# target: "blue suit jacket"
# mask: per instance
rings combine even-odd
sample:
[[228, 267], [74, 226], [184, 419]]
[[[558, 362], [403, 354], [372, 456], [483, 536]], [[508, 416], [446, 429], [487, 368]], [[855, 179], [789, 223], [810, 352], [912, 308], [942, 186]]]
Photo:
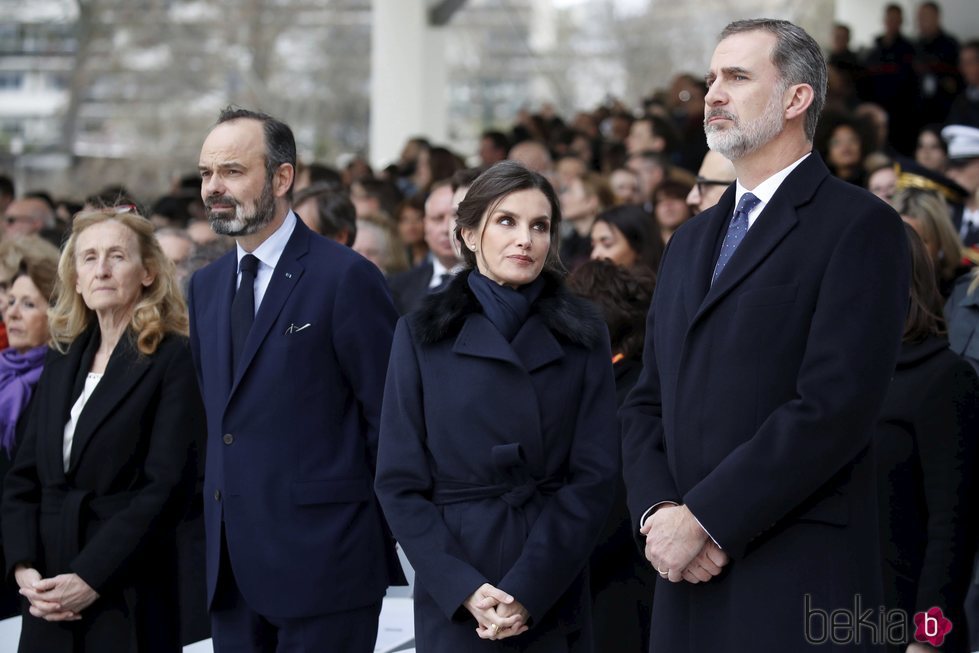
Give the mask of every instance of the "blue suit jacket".
[[381, 396], [396, 316], [382, 276], [374, 265], [347, 248], [313, 233], [299, 220], [276, 267], [248, 337], [237, 372], [231, 370], [230, 310], [236, 283], [236, 255], [233, 251], [193, 276], [190, 286], [191, 343], [206, 407], [208, 430], [205, 488], [208, 602], [213, 601], [220, 561], [222, 523], [235, 578], [245, 599], [254, 610], [273, 617], [301, 617], [352, 609], [379, 601], [388, 585], [404, 582], [391, 539], [372, 490]]
[[[660, 582], [655, 593], [652, 650], [678, 653], [717, 650], [731, 651], [811, 651], [805, 639], [804, 601], [821, 610], [852, 609], [855, 594], [876, 611], [881, 602], [873, 460], [869, 454], [874, 428], [894, 367], [908, 305], [910, 265], [906, 235], [894, 210], [863, 190], [833, 177], [815, 152], [786, 178], [713, 285], [709, 284], [719, 248], [734, 209], [734, 188], [729, 188], [716, 206], [688, 222], [672, 237], [663, 260], [647, 324], [643, 374], [621, 410], [624, 469], [634, 524], [648, 507], [665, 500], [684, 503], [734, 560], [719, 577], [700, 585]], [[764, 610], [766, 627], [757, 628], [758, 606]]]

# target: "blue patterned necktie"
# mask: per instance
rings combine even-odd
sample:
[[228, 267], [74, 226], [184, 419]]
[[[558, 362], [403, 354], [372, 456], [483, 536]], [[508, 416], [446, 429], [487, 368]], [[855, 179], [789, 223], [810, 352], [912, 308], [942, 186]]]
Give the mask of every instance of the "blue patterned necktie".
[[715, 267], [711, 283], [715, 282], [742, 241], [748, 230], [749, 223], [748, 218], [750, 211], [761, 201], [749, 191], [743, 195], [735, 211], [722, 245]]

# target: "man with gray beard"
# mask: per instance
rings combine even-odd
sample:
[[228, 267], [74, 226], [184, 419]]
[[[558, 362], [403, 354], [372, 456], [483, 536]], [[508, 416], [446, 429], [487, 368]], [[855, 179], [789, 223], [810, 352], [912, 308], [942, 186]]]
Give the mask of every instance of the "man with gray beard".
[[405, 584], [393, 543], [372, 490], [381, 400], [396, 314], [378, 268], [348, 248], [311, 232], [289, 207], [296, 163], [296, 146], [290, 127], [263, 113], [228, 108], [205, 139], [200, 155], [201, 193], [213, 231], [235, 238], [237, 249], [193, 275], [188, 294], [192, 347], [207, 415], [208, 434], [205, 481], [206, 580], [215, 652], [254, 653], [308, 651], [371, 652], [374, 646], [382, 597], [389, 584]]
[[648, 320], [642, 376], [621, 410], [624, 471], [637, 537], [661, 578], [654, 603], [650, 650], [659, 653], [778, 651], [801, 653], [833, 636], [834, 650], [880, 650], [883, 623], [875, 635], [856, 623], [865, 613], [852, 615], [847, 633], [826, 615], [853, 608], [856, 599], [875, 614], [881, 605], [873, 458], [868, 454], [876, 420], [895, 364], [908, 304], [910, 260], [900, 217], [866, 191], [832, 177], [811, 143], [825, 95], [826, 69], [820, 48], [804, 30], [786, 21], [761, 19], [733, 22], [722, 33], [707, 74], [704, 123], [709, 147], [733, 162], [737, 178], [715, 206], [680, 226], [664, 255]]

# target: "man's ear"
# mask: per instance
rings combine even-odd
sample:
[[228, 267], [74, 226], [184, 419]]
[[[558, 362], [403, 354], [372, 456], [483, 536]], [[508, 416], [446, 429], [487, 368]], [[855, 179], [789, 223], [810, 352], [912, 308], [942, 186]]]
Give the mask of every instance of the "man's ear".
[[803, 83], [790, 86], [786, 92], [788, 104], [785, 109], [785, 120], [792, 120], [804, 116], [814, 99], [814, 89], [808, 84]]
[[292, 185], [295, 177], [295, 168], [292, 164], [284, 163], [279, 166], [274, 175], [273, 180], [273, 193], [275, 197], [280, 198], [285, 197]]

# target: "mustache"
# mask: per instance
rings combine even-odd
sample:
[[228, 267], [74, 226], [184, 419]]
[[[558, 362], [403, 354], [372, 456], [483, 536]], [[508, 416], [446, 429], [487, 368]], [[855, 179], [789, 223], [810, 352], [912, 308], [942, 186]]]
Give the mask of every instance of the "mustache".
[[216, 204], [238, 206], [238, 202], [230, 195], [224, 195], [222, 196], [210, 196], [204, 200], [205, 208], [211, 209]]
[[709, 120], [713, 118], [718, 117], [726, 119], [731, 121], [737, 124], [737, 119], [735, 115], [729, 112], [722, 109], [711, 109], [705, 116], [704, 122], [705, 126]]

